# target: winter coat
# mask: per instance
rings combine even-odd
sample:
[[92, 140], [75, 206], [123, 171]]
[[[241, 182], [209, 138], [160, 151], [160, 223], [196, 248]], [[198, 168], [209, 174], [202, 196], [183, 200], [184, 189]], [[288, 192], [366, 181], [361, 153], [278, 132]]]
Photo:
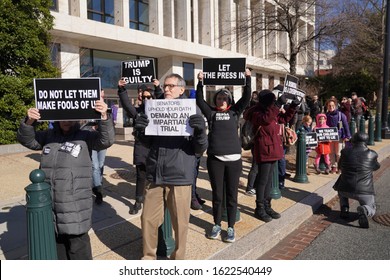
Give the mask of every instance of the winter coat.
[[58, 123], [56, 122], [53, 129], [42, 131], [35, 131], [34, 126], [28, 125], [22, 122], [17, 133], [18, 141], [24, 146], [33, 150], [42, 150], [40, 167], [45, 173], [46, 177], [45, 181], [51, 185], [53, 214], [55, 222], [55, 229], [58, 234], [79, 235], [87, 232], [91, 228], [92, 220], [92, 171], [91, 154], [92, 150], [100, 150], [109, 148], [114, 142], [115, 138], [113, 121], [109, 119], [98, 123], [99, 127], [97, 131], [80, 130], [77, 124], [68, 135], [63, 135]]
[[[196, 156], [202, 154], [207, 148], [208, 143], [207, 136], [205, 131], [198, 133], [194, 129], [194, 135], [190, 136], [149, 136], [145, 135], [144, 131], [136, 131], [135, 137], [150, 150], [146, 159], [146, 176], [147, 180], [157, 185], [169, 185], [184, 186], [193, 184], [194, 172], [196, 165]], [[197, 108], [197, 114], [200, 114], [200, 110]], [[182, 94], [180, 98], [186, 98]]]
[[348, 101], [346, 102], [341, 103], [340, 107], [340, 111], [345, 114], [345, 115], [347, 118], [347, 122], [350, 123], [352, 115], [351, 111], [351, 107], [352, 107], [350, 103]]
[[337, 109], [335, 111], [331, 112], [328, 111], [326, 114], [327, 118], [326, 124], [330, 127], [337, 127], [339, 136], [339, 139], [342, 140], [351, 138], [348, 121], [347, 122], [347, 117], [342, 112]]
[[[325, 155], [330, 154], [331, 150], [330, 146], [330, 142], [318, 142], [318, 145], [315, 150], [317, 154]], [[328, 128], [330, 127], [326, 124], [327, 120], [327, 115], [325, 114], [318, 114], [316, 117], [316, 125], [313, 129], [314, 131], [318, 128]], [[321, 125], [319, 123], [320, 116], [325, 118], [325, 123]]]
[[296, 112], [296, 107], [289, 106], [285, 113], [281, 114], [278, 107], [273, 104], [264, 108], [260, 101], [259, 104], [253, 107], [253, 112], [246, 115], [251, 115], [251, 120], [253, 124], [253, 127], [256, 131], [261, 126], [254, 143], [254, 155], [257, 163], [275, 161], [283, 158], [284, 154], [281, 131], [280, 124], [286, 124], [289, 122]]
[[347, 192], [357, 194], [374, 195], [373, 172], [381, 167], [378, 161], [378, 156], [376, 152], [368, 148], [365, 143], [359, 142], [361, 143], [356, 143], [350, 148], [346, 148], [342, 150], [338, 166], [342, 172], [334, 187], [338, 191]]
[[[137, 114], [142, 113], [144, 113], [144, 104], [138, 107], [134, 107], [128, 97], [126, 89], [123, 87], [118, 87], [118, 95], [120, 99], [121, 104], [123, 108], [129, 117], [134, 119], [135, 120], [137, 116]], [[133, 164], [136, 165], [145, 165], [147, 154], [148, 156], [149, 149], [146, 147], [136, 138], [134, 142], [133, 159]]]

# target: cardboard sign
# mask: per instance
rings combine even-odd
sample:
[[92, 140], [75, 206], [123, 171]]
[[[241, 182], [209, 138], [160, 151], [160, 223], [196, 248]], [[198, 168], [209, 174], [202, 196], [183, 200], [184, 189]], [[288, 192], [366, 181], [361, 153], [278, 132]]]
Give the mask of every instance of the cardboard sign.
[[339, 141], [339, 138], [338, 131], [337, 127], [332, 127], [328, 128], [316, 128], [317, 138], [318, 142], [324, 142], [335, 141]]
[[100, 82], [100, 78], [94, 78], [64, 79], [34, 79], [34, 88], [36, 108], [38, 109], [41, 116], [41, 121], [60, 120], [94, 120], [101, 119], [101, 114], [95, 110], [95, 102], [100, 99], [100, 93], [101, 89]]
[[203, 85], [245, 85], [245, 78], [246, 58], [203, 58]]
[[301, 91], [303, 90], [298, 89], [298, 85], [299, 79], [296, 77], [289, 74], [286, 74], [283, 92], [284, 95], [285, 93], [288, 102], [286, 103], [290, 103], [293, 99], [294, 100], [296, 96], [301, 100], [305, 97], [305, 92]]
[[192, 99], [168, 99], [160, 100], [145, 100], [145, 113], [148, 117], [149, 123], [145, 130], [145, 135], [172, 136], [189, 136], [193, 134], [193, 129], [188, 124], [190, 116], [196, 114], [196, 100]]
[[122, 76], [126, 83], [132, 84], [136, 84], [153, 83], [153, 79], [156, 77], [154, 59], [137, 59], [139, 60], [123, 61], [122, 64]]
[[317, 147], [318, 145], [317, 137], [317, 133], [313, 132], [309, 132], [307, 133], [306, 134], [306, 147], [308, 148]]

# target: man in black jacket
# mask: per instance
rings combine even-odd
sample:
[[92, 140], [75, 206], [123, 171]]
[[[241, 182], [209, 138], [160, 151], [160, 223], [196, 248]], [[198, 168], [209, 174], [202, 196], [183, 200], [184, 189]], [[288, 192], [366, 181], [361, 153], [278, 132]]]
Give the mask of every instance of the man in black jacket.
[[352, 138], [352, 148], [347, 148], [342, 150], [339, 162], [339, 166], [342, 172], [334, 187], [338, 192], [340, 200], [341, 218], [348, 218], [349, 214], [349, 198], [359, 201], [360, 206], [356, 207], [359, 215], [359, 225], [363, 228], [368, 228], [369, 225], [367, 217], [371, 217], [375, 215], [376, 208], [375, 201], [375, 196], [373, 180], [373, 171], [378, 170], [380, 166], [377, 153], [374, 151], [369, 149], [366, 144], [369, 138], [368, 134], [361, 132], [356, 132]]
[[[175, 250], [170, 257], [172, 259], [184, 259], [185, 255], [190, 214], [191, 194], [191, 187], [193, 180], [196, 161], [196, 154], [202, 154], [207, 148], [208, 143], [207, 138], [204, 119], [200, 113], [190, 116], [189, 120], [189, 124], [194, 130], [193, 135], [189, 137], [185, 136], [149, 136], [145, 135], [145, 129], [149, 121], [145, 114], [141, 113], [136, 117], [134, 129], [135, 136], [143, 144], [150, 149], [146, 162], [146, 177], [148, 181], [145, 187], [144, 208], [141, 217], [141, 221], [143, 244], [143, 259], [156, 259], [157, 246], [158, 242], [158, 227], [163, 223], [164, 217], [164, 206], [168, 207], [171, 217], [176, 243]], [[164, 95], [164, 99], [173, 99], [184, 98], [185, 85], [185, 81], [179, 74], [171, 74], [166, 77], [163, 85]]]

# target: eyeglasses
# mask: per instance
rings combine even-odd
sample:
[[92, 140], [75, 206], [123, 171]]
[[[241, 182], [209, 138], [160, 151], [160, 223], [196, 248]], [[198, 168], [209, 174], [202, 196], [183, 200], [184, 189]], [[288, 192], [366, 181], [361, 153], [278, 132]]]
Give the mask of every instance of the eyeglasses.
[[152, 96], [142, 96], [142, 99], [152, 99]]
[[175, 87], [179, 86], [180, 85], [168, 84], [164, 84], [163, 86], [164, 90], [167, 86], [169, 89], [170, 90], [171, 90]]

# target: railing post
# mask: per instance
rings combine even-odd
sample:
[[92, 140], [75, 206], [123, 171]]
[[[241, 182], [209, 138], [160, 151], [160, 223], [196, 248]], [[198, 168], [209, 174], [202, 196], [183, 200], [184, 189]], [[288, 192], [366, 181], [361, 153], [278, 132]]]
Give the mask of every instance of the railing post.
[[30, 260], [56, 260], [57, 258], [54, 223], [52, 208], [51, 188], [50, 185], [44, 182], [45, 178], [45, 172], [39, 169], [35, 169], [30, 174], [29, 178], [32, 183], [25, 188], [26, 194], [27, 233], [28, 239], [28, 254]]
[[306, 134], [304, 130], [303, 129], [299, 129], [297, 133], [298, 135], [297, 145], [296, 162], [296, 174], [293, 180], [296, 182], [301, 183], [308, 183], [308, 179], [306, 169]]
[[164, 220], [163, 224], [159, 227], [158, 234], [158, 241], [157, 254], [158, 256], [167, 257], [171, 255], [171, 254], [175, 249], [175, 241], [172, 236], [172, 226], [170, 213], [168, 208], [166, 207], [165, 206], [164, 215]]
[[372, 116], [370, 115], [369, 114], [368, 121], [368, 132], [369, 138], [368, 145], [375, 145], [374, 138], [374, 121]]

